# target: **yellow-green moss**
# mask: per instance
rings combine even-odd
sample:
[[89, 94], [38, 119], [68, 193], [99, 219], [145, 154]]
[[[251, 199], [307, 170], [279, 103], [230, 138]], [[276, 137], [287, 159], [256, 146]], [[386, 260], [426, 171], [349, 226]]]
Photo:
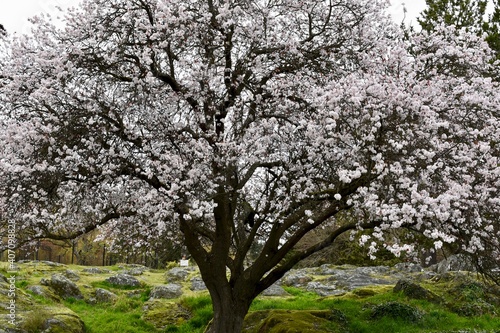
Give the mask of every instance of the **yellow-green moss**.
[[191, 314], [186, 308], [179, 304], [164, 300], [155, 299], [147, 302], [143, 305], [145, 310], [142, 319], [147, 322], [151, 323], [153, 325], [157, 328], [163, 328], [169, 325], [181, 325], [191, 317]]
[[345, 318], [335, 312], [329, 311], [301, 311], [279, 310], [268, 310], [264, 311], [257, 311], [249, 313], [245, 318], [244, 331], [250, 333], [258, 333], [262, 332], [271, 333], [317, 333], [336, 332], [340, 331], [343, 326]]
[[347, 298], [362, 298], [374, 296], [378, 294], [381, 294], [386, 293], [392, 290], [394, 286], [390, 285], [373, 285], [375, 286], [370, 286], [362, 287], [355, 289], [350, 293], [345, 296]]
[[[23, 315], [24, 319], [20, 322], [20, 327], [28, 332], [36, 333], [37, 332], [64, 333], [80, 333], [85, 331], [83, 321], [71, 310], [62, 306], [53, 307], [37, 308]], [[46, 330], [50, 327], [50, 330]]]

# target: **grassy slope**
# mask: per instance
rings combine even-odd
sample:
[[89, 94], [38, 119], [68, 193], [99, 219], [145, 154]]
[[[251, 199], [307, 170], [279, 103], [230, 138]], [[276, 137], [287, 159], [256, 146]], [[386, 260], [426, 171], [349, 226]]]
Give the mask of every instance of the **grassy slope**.
[[[321, 297], [297, 288], [284, 288], [292, 295], [288, 297], [261, 297], [254, 301], [246, 322], [247, 332], [260, 332], [265, 325], [265, 332], [357, 332], [456, 332], [466, 330], [470, 332], [496, 332], [500, 330], [500, 306], [490, 307], [498, 297], [492, 297], [476, 284], [468, 284], [461, 280], [451, 280], [435, 282], [427, 281], [422, 285], [442, 297], [442, 302], [434, 302], [411, 299], [400, 293], [394, 293], [391, 286], [363, 288], [342, 296], [328, 297]], [[138, 278], [143, 281], [143, 286], [135, 290], [115, 288], [105, 283], [104, 279], [114, 274], [120, 269], [116, 266], [108, 268], [112, 271], [108, 274], [85, 274], [81, 266], [50, 267], [43, 264], [23, 264], [17, 280], [18, 288], [25, 290], [28, 286], [38, 284], [41, 278], [47, 278], [55, 272], [70, 269], [78, 272], [81, 278], [77, 283], [87, 299], [97, 287], [110, 290], [119, 296], [117, 303], [92, 305], [82, 301], [69, 299], [63, 303], [78, 314], [85, 322], [88, 333], [123, 333], [187, 332], [192, 333], [203, 332], [212, 315], [210, 299], [206, 292], [195, 293], [190, 291], [187, 284], [183, 286], [184, 296], [179, 300], [165, 300], [148, 302], [148, 297], [151, 287], [165, 283], [163, 271], [153, 271], [147, 272]], [[409, 320], [408, 314], [401, 313], [401, 304], [410, 306], [411, 311], [417, 311], [420, 319], [413, 321]], [[375, 309], [381, 304], [398, 305], [389, 308], [379, 316], [374, 316]], [[55, 301], [34, 297], [35, 302], [48, 305]], [[155, 328], [153, 324], [162, 324], [162, 329]], [[128, 297], [129, 293], [135, 293], [135, 297]], [[146, 306], [150, 312], [143, 312]]]

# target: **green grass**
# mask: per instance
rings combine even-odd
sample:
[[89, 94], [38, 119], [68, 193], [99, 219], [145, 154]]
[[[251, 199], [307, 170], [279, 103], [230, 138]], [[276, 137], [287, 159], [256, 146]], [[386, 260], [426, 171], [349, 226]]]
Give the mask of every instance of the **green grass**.
[[65, 305], [79, 315], [84, 322], [86, 327], [86, 333], [151, 333], [160, 332], [150, 324], [141, 319], [143, 302], [136, 299], [120, 299], [114, 306], [106, 305], [92, 305], [80, 300], [69, 299], [65, 301]]
[[186, 297], [181, 300], [181, 304], [185, 307], [192, 313], [192, 317], [187, 321], [184, 324], [176, 326], [172, 325], [166, 327], [165, 332], [192, 333], [200, 333], [204, 332], [205, 328], [213, 317], [213, 313], [211, 299], [207, 294], [202, 296], [194, 297]]
[[276, 309], [301, 310], [320, 310], [322, 309], [316, 301], [318, 298], [317, 294], [310, 292], [305, 291], [298, 288], [290, 287], [285, 287], [285, 292], [286, 291], [294, 297], [280, 298], [258, 298], [253, 302], [251, 306], [250, 311], [254, 311]]
[[[455, 280], [423, 281], [422, 286], [438, 295], [442, 301], [432, 301], [410, 299], [401, 293], [394, 293], [391, 286], [366, 287], [342, 296], [322, 297], [299, 288], [283, 287], [291, 295], [287, 297], [258, 297], [252, 304], [250, 310], [255, 316], [267, 316], [286, 321], [291, 320], [297, 322], [311, 318], [311, 311], [323, 312], [328, 311], [336, 315], [327, 318], [327, 323], [319, 325], [316, 332], [376, 333], [459, 332], [500, 332], [500, 296], [496, 295], [497, 302], [490, 301], [488, 297], [494, 297], [481, 284], [468, 281]], [[213, 314], [210, 296], [206, 293], [190, 293], [188, 290], [180, 300], [162, 300], [148, 301], [151, 287], [165, 282], [162, 271], [150, 271], [143, 275], [144, 284], [138, 287], [125, 287], [115, 286], [103, 280], [107, 275], [81, 274], [79, 285], [92, 286], [92, 288], [80, 288], [86, 292], [85, 299], [91, 298], [95, 287], [110, 290], [119, 297], [114, 304], [89, 304], [85, 301], [72, 299], [64, 300], [63, 304], [79, 315], [86, 325], [87, 333], [163, 333], [168, 332], [191, 333], [203, 333]], [[31, 300], [37, 303], [41, 310], [45, 306], [58, 305], [58, 301], [44, 298], [26, 290], [28, 286], [38, 284], [41, 277], [47, 278], [53, 272], [41, 264], [16, 274], [16, 287], [31, 295]], [[401, 315], [412, 309], [418, 311], [418, 319], [410, 320]], [[157, 319], [162, 319], [164, 323], [175, 323], [162, 329], [154, 328], [153, 323], [159, 326]], [[173, 321], [166, 314], [174, 312], [167, 309], [180, 310], [180, 315], [172, 315]], [[36, 325], [44, 313], [40, 312], [40, 316], [32, 318], [32, 327]], [[148, 311], [144, 311], [145, 305], [150, 307]], [[479, 308], [479, 315], [473, 312]], [[137, 294], [133, 297], [128, 296], [132, 293]]]
[[94, 281], [89, 284], [95, 288], [99, 288], [106, 289], [111, 291], [116, 290], [134, 290], [141, 289], [145, 288], [145, 285], [135, 286], [125, 286], [115, 285], [110, 283], [106, 281]]
[[32, 297], [38, 303], [44, 305], [53, 305], [57, 303], [53, 300], [40, 295], [35, 294], [31, 291], [27, 290], [29, 291], [26, 291], [27, 294], [31, 295], [31, 299]]
[[[498, 332], [500, 328], [500, 317], [493, 313], [476, 316], [459, 315], [451, 310], [449, 306], [422, 300], [409, 299], [402, 294], [392, 292], [390, 287], [381, 287], [374, 293], [349, 293], [343, 296], [331, 297], [322, 297], [298, 288], [284, 287], [291, 297], [258, 297], [252, 304], [250, 312], [271, 310], [310, 311], [338, 310], [346, 320], [342, 325], [346, 332], [358, 333], [439, 332], [448, 332], [468, 330], [472, 332]], [[213, 316], [211, 301], [208, 293], [191, 297], [185, 297], [180, 300], [180, 305], [191, 313], [190, 318], [175, 325], [168, 326], [163, 329], [157, 329], [151, 324], [142, 319], [144, 306], [149, 297], [150, 288], [142, 289], [138, 297], [133, 298], [127, 297], [127, 290], [136, 288], [118, 288], [105, 282], [94, 282], [92, 287], [99, 287], [118, 292], [119, 298], [114, 304], [103, 304], [91, 305], [82, 300], [68, 299], [63, 304], [79, 315], [86, 324], [87, 333], [161, 333], [168, 332], [191, 333], [202, 333]], [[409, 308], [416, 309], [421, 316], [416, 320], [410, 320], [390, 311], [400, 311], [388, 306], [388, 313], [374, 315], [375, 310], [392, 303], [402, 304], [403, 314]], [[457, 297], [454, 301], [462, 300], [466, 305], [483, 297], [484, 293], [473, 284], [460, 289], [462, 297]], [[33, 296], [38, 303], [50, 303], [41, 297]], [[337, 323], [332, 322], [331, 331], [336, 331]], [[328, 325], [324, 328], [328, 331]]]
[[19, 288], [24, 289], [29, 285], [28, 281], [24, 280], [19, 280], [21, 281], [16, 281], [15, 284], [16, 288]]
[[[461, 316], [449, 310], [446, 306], [429, 302], [424, 300], [411, 300], [400, 294], [394, 293], [388, 289], [376, 295], [362, 298], [352, 294], [341, 297], [320, 297], [315, 294], [295, 288], [286, 288], [286, 291], [293, 296], [285, 298], [258, 298], [253, 302], [250, 311], [274, 310], [340, 310], [347, 320], [346, 332], [365, 333], [434, 332], [448, 332], [462, 330], [496, 332], [500, 330], [500, 317], [488, 314], [474, 317]], [[182, 299], [183, 305], [190, 309], [193, 315], [192, 319], [181, 325], [168, 327], [165, 332], [203, 332], [203, 329], [212, 317], [211, 303], [209, 296], [201, 296]], [[399, 303], [415, 309], [421, 314], [420, 319], [412, 321], [406, 318], [390, 315], [373, 316], [375, 307], [393, 302]]]
[[[340, 310], [345, 316], [347, 320], [346, 332], [365, 333], [435, 332], [446, 332], [462, 330], [497, 332], [500, 328], [500, 317], [491, 315], [487, 315], [472, 317], [461, 316], [449, 310], [445, 306], [421, 300], [411, 300], [402, 295], [388, 290], [376, 295], [362, 298], [352, 294], [340, 297], [320, 297], [315, 294], [295, 288], [285, 288], [293, 296], [286, 298], [258, 298], [253, 302], [250, 311], [276, 310]], [[202, 296], [182, 299], [183, 304], [193, 313], [193, 318], [182, 325], [168, 327], [165, 332], [203, 332], [203, 329], [212, 317], [211, 303], [209, 296]], [[412, 321], [406, 318], [390, 315], [373, 316], [374, 310], [377, 305], [384, 305], [393, 302], [402, 304], [415, 309], [421, 314], [420, 319]]]

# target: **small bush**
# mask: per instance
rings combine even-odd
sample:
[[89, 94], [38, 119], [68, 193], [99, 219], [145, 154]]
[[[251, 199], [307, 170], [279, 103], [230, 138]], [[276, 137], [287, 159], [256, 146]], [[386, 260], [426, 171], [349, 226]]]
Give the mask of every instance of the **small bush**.
[[460, 296], [461, 300], [469, 302], [473, 302], [484, 299], [485, 295], [486, 294], [484, 285], [481, 284], [477, 282], [469, 282], [471, 283], [466, 283], [462, 284], [457, 287], [457, 290]]
[[481, 315], [490, 314], [494, 315], [496, 314], [494, 306], [482, 300], [466, 303], [460, 306], [453, 307], [451, 310], [461, 316], [470, 317], [483, 316]]
[[49, 318], [49, 314], [45, 311], [41, 309], [36, 310], [38, 311], [34, 311], [28, 315], [26, 319], [23, 323], [22, 326], [25, 331], [33, 333], [38, 333], [44, 331], [45, 327], [45, 323]]
[[116, 311], [125, 312], [125, 313], [131, 311], [135, 309], [140, 309], [142, 306], [144, 302], [142, 300], [138, 299], [130, 298], [126, 298], [122, 297], [117, 300], [113, 306], [113, 307]]
[[173, 268], [178, 267], [179, 267], [179, 263], [174, 261], [170, 261], [172, 262], [167, 262], [165, 266], [165, 270], [167, 270], [167, 271]]
[[16, 284], [16, 287], [20, 289], [24, 289], [29, 285], [28, 281], [24, 280], [20, 280], [22, 281], [16, 281], [15, 286]]
[[401, 319], [405, 321], [411, 322], [415, 322], [419, 321], [422, 317], [422, 313], [417, 309], [411, 306], [401, 303], [395, 301], [391, 301], [375, 306], [372, 311], [371, 317], [374, 319], [378, 319], [384, 317], [390, 317], [396, 319]]
[[83, 301], [75, 298], [73, 297], [69, 297], [64, 300], [69, 304], [74, 304], [83, 303]]

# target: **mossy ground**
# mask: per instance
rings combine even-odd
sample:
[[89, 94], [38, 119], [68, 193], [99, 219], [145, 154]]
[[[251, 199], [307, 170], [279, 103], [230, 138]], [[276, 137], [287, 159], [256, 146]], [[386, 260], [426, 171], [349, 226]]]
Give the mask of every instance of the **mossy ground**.
[[244, 331], [250, 333], [268, 332], [271, 333], [304, 333], [341, 332], [344, 328], [345, 323], [337, 321], [330, 317], [330, 311], [285, 310], [266, 310], [264, 311], [254, 311], [248, 314], [245, 320], [245, 326]]
[[[441, 302], [410, 298], [401, 293], [393, 293], [393, 286], [370, 286], [357, 289], [340, 296], [322, 297], [299, 288], [285, 287], [290, 296], [284, 297], [259, 297], [253, 303], [245, 322], [245, 332], [273, 333], [314, 332], [350, 332], [354, 333], [373, 332], [393, 333], [400, 332], [500, 332], [500, 292], [496, 289], [487, 287], [473, 276], [453, 274], [444, 278], [421, 281], [422, 286], [440, 297]], [[34, 262], [19, 265], [21, 269], [16, 275], [16, 286], [20, 295], [32, 295], [21, 298], [19, 306], [26, 308], [27, 313], [36, 313], [24, 325], [38, 326], [37, 321], [43, 321], [46, 310], [66, 308], [69, 316], [74, 312], [84, 321], [87, 333], [161, 333], [165, 332], [202, 333], [213, 316], [211, 302], [207, 292], [194, 292], [190, 290], [190, 280], [196, 273], [191, 273], [182, 284], [184, 295], [176, 300], [149, 300], [149, 292], [154, 286], [166, 283], [164, 270], [150, 270], [137, 277], [141, 282], [141, 286], [134, 288], [118, 288], [103, 281], [121, 270], [119, 266], [107, 267], [111, 272], [103, 274], [84, 273], [81, 266], [54, 266]], [[35, 295], [26, 290], [30, 286], [40, 284], [40, 279], [49, 277], [55, 273], [63, 273], [68, 269], [76, 271], [81, 278], [77, 282], [86, 300], [70, 300], [60, 301]], [[92, 304], [88, 302], [97, 288], [104, 288], [119, 296], [113, 304]], [[405, 314], [416, 314], [411, 321]], [[319, 275], [313, 277], [316, 281], [325, 278]]]

